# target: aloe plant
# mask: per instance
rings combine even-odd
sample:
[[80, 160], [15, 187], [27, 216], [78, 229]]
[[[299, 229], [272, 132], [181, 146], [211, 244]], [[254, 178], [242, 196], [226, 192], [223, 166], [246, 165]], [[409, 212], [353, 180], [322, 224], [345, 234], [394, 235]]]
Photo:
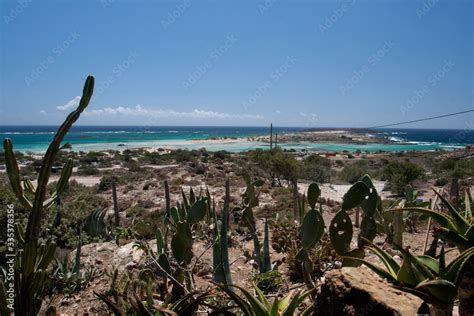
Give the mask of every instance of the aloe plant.
[[443, 247], [438, 260], [432, 257], [426, 255], [418, 256], [414, 256], [408, 249], [398, 248], [403, 254], [403, 261], [401, 265], [389, 254], [368, 240], [365, 240], [366, 247], [376, 255], [377, 255], [384, 265], [384, 268], [378, 266], [361, 258], [350, 258], [353, 260], [361, 262], [380, 276], [401, 290], [411, 293], [421, 298], [427, 303], [432, 305], [434, 315], [451, 315], [453, 305], [457, 295], [457, 290], [460, 286], [463, 276], [468, 271], [469, 265], [474, 261], [474, 248], [470, 248], [463, 252], [458, 256], [447, 266]]
[[[46, 199], [48, 183], [51, 171], [56, 155], [66, 145], [62, 145], [63, 139], [73, 124], [80, 116], [89, 103], [93, 93], [94, 83], [94, 78], [90, 75], [85, 82], [82, 96], [77, 109], [70, 114], [58, 129], [44, 156], [36, 187], [34, 187], [30, 180], [26, 179], [22, 183], [16, 158], [13, 149], [13, 145], [11, 139], [5, 139], [3, 143], [4, 148], [6, 169], [12, 190], [21, 204], [29, 212], [26, 233], [21, 225], [17, 226], [17, 239], [19, 246], [23, 251], [17, 253], [15, 271], [15, 315], [36, 315], [40, 310], [44, 293], [47, 283], [47, 276], [46, 271], [54, 256], [56, 245], [51, 241], [47, 241], [45, 245], [41, 245], [38, 241], [41, 227], [41, 221], [44, 212], [50, 209], [65, 190], [72, 171], [73, 159], [68, 159], [63, 169], [55, 190], [50, 197]], [[35, 195], [32, 199], [28, 193]], [[0, 305], [4, 306], [3, 300]]]
[[213, 206], [211, 212], [213, 218], [214, 224], [213, 256], [213, 281], [217, 283], [222, 283], [229, 287], [232, 287], [232, 279], [230, 269], [228, 249], [228, 226], [229, 222], [228, 219], [230, 195], [230, 187], [229, 180], [227, 180], [225, 186], [225, 194], [224, 207], [222, 211], [221, 226], [219, 230], [215, 207], [214, 203], [211, 199], [209, 192], [207, 190], [208, 204]]
[[[277, 296], [272, 303], [268, 300], [260, 289], [254, 284], [255, 294], [251, 293], [244, 288], [234, 285], [234, 289], [229, 288], [222, 284], [215, 284], [223, 291], [235, 302], [240, 311], [243, 315], [250, 316], [288, 316], [297, 314], [300, 315], [311, 315], [313, 308], [311, 305], [301, 312], [298, 310], [304, 301], [314, 290], [308, 290], [304, 292], [297, 291], [288, 293], [287, 295], [280, 299]], [[237, 289], [243, 294], [239, 295], [235, 290]], [[232, 313], [231, 315], [236, 315]]]
[[[464, 210], [458, 209], [440, 193], [433, 189], [433, 190], [447, 210], [448, 214], [426, 208], [410, 206], [395, 210], [400, 212], [407, 211], [416, 212], [430, 217], [438, 223], [439, 227], [434, 229], [435, 238], [439, 238], [456, 245], [460, 252], [465, 252], [474, 248], [474, 214], [471, 205], [471, 198], [468, 191], [465, 192], [464, 205]], [[461, 314], [470, 315], [474, 314], [474, 291], [472, 285], [474, 282], [474, 262], [473, 262], [465, 275], [459, 288], [459, 295], [460, 303], [459, 308]]]
[[[194, 315], [197, 311], [200, 305], [204, 305], [205, 301], [213, 297], [212, 288], [202, 293], [189, 293], [184, 295], [174, 302], [165, 302], [158, 305], [154, 299], [153, 285], [157, 281], [152, 271], [148, 269], [142, 269], [136, 277], [126, 276], [123, 284], [117, 284], [118, 270], [115, 270], [112, 277], [111, 291], [104, 293], [93, 292], [102, 302], [104, 302], [109, 310], [116, 315], [154, 315], [159, 316], [172, 315]], [[215, 308], [213, 305], [205, 304], [210, 308]]]

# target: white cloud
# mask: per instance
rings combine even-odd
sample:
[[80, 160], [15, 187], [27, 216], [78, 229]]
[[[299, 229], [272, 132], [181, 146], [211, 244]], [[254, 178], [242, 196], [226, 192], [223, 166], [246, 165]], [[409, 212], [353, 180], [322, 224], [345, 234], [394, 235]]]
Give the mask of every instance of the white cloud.
[[281, 111], [280, 110], [276, 110], [275, 113], [277, 114], [281, 114]]
[[76, 97], [66, 103], [65, 105], [55, 107], [57, 108], [57, 109], [62, 111], [66, 111], [73, 108], [76, 108], [79, 104], [81, 98], [80, 96], [76, 96]]
[[249, 119], [254, 120], [260, 120], [264, 118], [260, 115], [242, 114], [234, 114], [197, 109], [187, 112], [173, 110], [153, 109], [148, 109], [144, 108], [137, 104], [135, 107], [125, 107], [121, 106], [115, 107], [107, 107], [100, 109], [88, 111], [85, 112], [86, 115], [103, 116], [118, 115], [150, 118], [157, 119], [171, 118], [178, 119], [236, 119], [245, 120]]
[[42, 115], [47, 115], [47, 112], [45, 110], [41, 110], [38, 112]]

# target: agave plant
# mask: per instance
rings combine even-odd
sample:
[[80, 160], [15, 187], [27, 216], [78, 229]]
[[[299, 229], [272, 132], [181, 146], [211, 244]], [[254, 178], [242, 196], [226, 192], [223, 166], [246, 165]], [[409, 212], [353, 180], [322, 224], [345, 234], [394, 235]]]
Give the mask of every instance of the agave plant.
[[200, 306], [208, 299], [212, 297], [212, 289], [199, 293], [189, 293], [184, 295], [174, 302], [160, 302], [155, 299], [155, 294], [153, 291], [153, 286], [156, 281], [153, 271], [146, 269], [142, 269], [137, 276], [127, 275], [122, 278], [122, 282], [117, 282], [118, 276], [118, 270], [115, 270], [112, 276], [111, 288], [108, 292], [104, 293], [93, 292], [101, 301], [105, 303], [108, 309], [116, 315], [154, 315], [158, 316], [173, 315], [194, 315]]
[[225, 284], [227, 287], [232, 286], [232, 280], [229, 261], [228, 246], [228, 230], [229, 222], [228, 217], [229, 213], [230, 193], [230, 187], [229, 180], [227, 180], [225, 186], [225, 194], [224, 207], [222, 211], [221, 226], [219, 230], [217, 217], [215, 208], [215, 204], [211, 198], [208, 190], [207, 192], [209, 209], [211, 212], [214, 224], [213, 256], [213, 281], [219, 283]]
[[[291, 292], [282, 298], [280, 300], [277, 296], [272, 303], [268, 300], [260, 289], [254, 284], [255, 294], [253, 294], [241, 287], [234, 285], [234, 289], [231, 289], [222, 284], [215, 284], [233, 300], [237, 307], [243, 315], [250, 316], [289, 316], [297, 314], [300, 315], [311, 315], [313, 308], [311, 305], [301, 312], [298, 310], [304, 301], [314, 290], [308, 290], [304, 292]], [[228, 311], [228, 308], [226, 308], [227, 315], [238, 315]], [[240, 295], [236, 293], [235, 289], [237, 289], [242, 293]], [[213, 312], [217, 315], [219, 311]]]
[[427, 303], [432, 305], [432, 310], [434, 315], [450, 315], [457, 295], [457, 290], [460, 286], [463, 276], [467, 271], [474, 258], [474, 248], [470, 248], [463, 252], [453, 260], [450, 264], [446, 265], [444, 248], [443, 247], [438, 259], [425, 255], [419, 256], [414, 256], [408, 249], [398, 248], [403, 253], [403, 261], [401, 265], [389, 254], [368, 240], [365, 240], [366, 247], [376, 255], [384, 264], [384, 268], [378, 266], [370, 262], [360, 258], [352, 258], [352, 260], [358, 261], [364, 264], [380, 276], [401, 290], [411, 293], [421, 298]]
[[[18, 246], [24, 250], [16, 253], [15, 267], [15, 299], [14, 310], [16, 315], [36, 315], [40, 310], [48, 279], [46, 270], [54, 257], [56, 246], [50, 239], [43, 245], [39, 243], [39, 238], [43, 213], [51, 208], [65, 190], [72, 171], [72, 159], [68, 159], [63, 169], [55, 190], [48, 199], [46, 199], [50, 174], [56, 155], [66, 145], [62, 145], [63, 139], [73, 124], [88, 105], [93, 93], [94, 83], [94, 78], [90, 75], [85, 82], [82, 97], [76, 110], [69, 114], [57, 131], [45, 154], [37, 181], [38, 185], [34, 187], [30, 180], [26, 179], [22, 182], [17, 161], [13, 149], [13, 145], [10, 139], [5, 139], [3, 143], [4, 148], [6, 169], [12, 190], [23, 207], [29, 211], [26, 232], [20, 224], [16, 228], [16, 238]], [[0, 306], [7, 306], [7, 302], [2, 298], [7, 296], [3, 292], [4, 286], [3, 283], [0, 287]], [[7, 316], [12, 310], [3, 311]]]
[[[442, 239], [457, 246], [460, 252], [464, 253], [474, 248], [474, 214], [471, 205], [471, 198], [468, 191], [465, 192], [464, 206], [464, 210], [458, 209], [440, 193], [433, 189], [435, 193], [447, 210], [448, 214], [425, 208], [419, 207], [406, 207], [402, 209], [398, 209], [395, 211], [413, 211], [430, 217], [438, 223], [439, 227], [434, 228], [434, 234], [436, 238]], [[474, 290], [472, 286], [474, 283], [474, 264], [472, 262], [459, 287], [459, 298], [460, 302], [459, 307], [460, 313], [464, 315], [474, 315]]]

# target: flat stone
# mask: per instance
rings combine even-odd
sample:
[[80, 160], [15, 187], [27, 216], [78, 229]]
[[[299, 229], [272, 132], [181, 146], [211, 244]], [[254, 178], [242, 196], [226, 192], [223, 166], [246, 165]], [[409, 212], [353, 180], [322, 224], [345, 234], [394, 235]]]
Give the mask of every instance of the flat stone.
[[366, 268], [362, 267], [355, 268], [345, 267], [343, 268], [330, 271], [325, 276], [325, 280], [321, 287], [316, 300], [316, 314], [332, 316], [341, 315], [416, 315], [419, 308], [423, 302], [421, 299], [413, 295], [396, 289], [387, 282]]

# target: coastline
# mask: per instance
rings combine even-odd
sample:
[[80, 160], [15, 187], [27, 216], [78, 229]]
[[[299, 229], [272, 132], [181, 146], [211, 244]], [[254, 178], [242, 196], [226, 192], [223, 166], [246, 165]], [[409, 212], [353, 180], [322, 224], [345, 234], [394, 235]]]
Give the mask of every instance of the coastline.
[[[170, 150], [183, 149], [191, 150], [205, 148], [209, 151], [216, 151], [223, 150], [231, 152], [240, 152], [257, 149], [269, 148], [270, 142], [270, 135], [264, 135], [265, 129], [260, 127], [260, 135], [250, 134], [245, 135], [247, 131], [236, 129], [211, 133], [204, 131], [199, 134], [195, 131], [179, 132], [174, 130], [162, 131], [108, 131], [84, 131], [71, 133], [66, 140], [71, 143], [73, 151], [98, 151], [134, 149], [142, 148], [152, 151], [160, 149]], [[279, 147], [288, 150], [324, 152], [385, 152], [455, 150], [464, 148], [469, 144], [437, 142], [433, 141], [407, 141], [398, 137], [401, 132], [388, 133], [363, 129], [343, 128], [318, 128], [320, 129], [282, 130], [277, 130], [278, 135], [274, 135], [273, 144], [277, 138]], [[44, 153], [47, 148], [48, 133], [41, 132], [37, 133], [0, 133], [2, 137], [12, 137], [15, 145], [15, 150], [22, 152]], [[41, 141], [29, 141], [30, 135], [41, 136]], [[15, 137], [23, 137], [22, 141], [18, 141]], [[128, 135], [120, 137], [116, 135]]]

